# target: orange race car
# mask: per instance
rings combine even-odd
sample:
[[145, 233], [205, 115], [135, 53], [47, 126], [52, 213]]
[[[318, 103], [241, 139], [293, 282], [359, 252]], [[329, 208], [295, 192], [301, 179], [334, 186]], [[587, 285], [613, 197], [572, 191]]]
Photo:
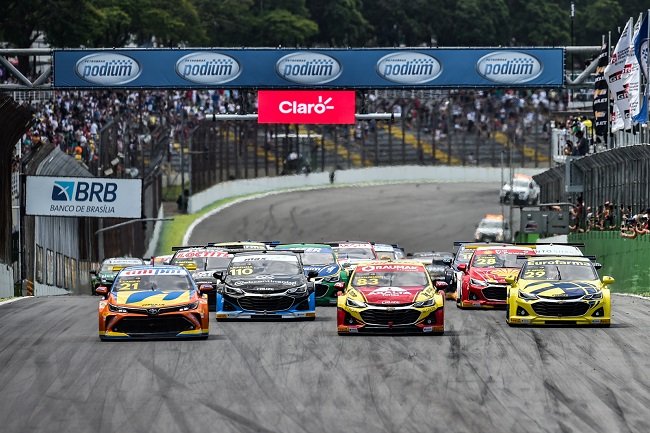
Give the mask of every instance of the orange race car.
[[99, 336], [101, 340], [122, 339], [181, 338], [194, 338], [207, 339], [209, 334], [209, 320], [207, 292], [213, 289], [211, 285], [202, 285], [198, 289], [187, 269], [179, 266], [149, 266], [130, 267], [119, 272], [110, 290], [105, 286], [99, 286], [95, 292], [104, 297], [99, 303]]

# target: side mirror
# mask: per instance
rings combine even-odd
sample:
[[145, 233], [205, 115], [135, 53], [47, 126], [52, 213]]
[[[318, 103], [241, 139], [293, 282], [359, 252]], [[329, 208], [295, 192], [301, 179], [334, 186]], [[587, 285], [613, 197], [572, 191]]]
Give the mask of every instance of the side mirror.
[[442, 260], [444, 265], [448, 266], [451, 266], [452, 260], [452, 259], [447, 257]]
[[200, 293], [205, 293], [210, 292], [213, 290], [213, 286], [210, 284], [203, 284], [199, 286], [199, 289]]
[[613, 277], [609, 276], [603, 276], [602, 280], [603, 284], [608, 285], [612, 284], [616, 281], [615, 280]]
[[436, 289], [441, 290], [443, 290], [448, 287], [448, 285], [445, 281], [441, 281], [439, 280], [435, 282], [435, 285]]
[[338, 289], [344, 289], [345, 287], [345, 283], [343, 282], [338, 282], [334, 284], [334, 287]]
[[217, 271], [213, 273], [213, 277], [219, 281], [223, 281], [223, 271]]
[[96, 276], [97, 275], [97, 271], [95, 270], [90, 270], [90, 275]]
[[347, 268], [351, 267], [351, 264], [349, 262], [345, 262], [341, 265], [343, 268]]
[[105, 296], [106, 296], [108, 292], [108, 288], [105, 286], [99, 286], [97, 287], [96, 287], [95, 291], [98, 295]]
[[506, 283], [511, 285], [515, 283], [516, 279], [514, 276], [507, 276], [506, 275], [505, 280]]
[[319, 273], [318, 271], [314, 270], [309, 270], [307, 274], [308, 279], [311, 281], [311, 279], [318, 277]]
[[467, 268], [467, 264], [463, 263], [463, 264], [458, 265], [458, 270], [462, 272], [466, 272]]
[[596, 269], [600, 269], [602, 268], [602, 264], [597, 262], [595, 263], [594, 264], [594, 268]]

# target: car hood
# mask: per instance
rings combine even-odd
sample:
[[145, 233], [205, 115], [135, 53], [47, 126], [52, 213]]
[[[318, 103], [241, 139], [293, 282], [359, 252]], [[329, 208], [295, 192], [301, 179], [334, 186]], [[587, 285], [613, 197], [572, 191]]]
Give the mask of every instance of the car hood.
[[519, 268], [473, 268], [470, 273], [470, 277], [477, 280], [482, 281], [486, 281], [489, 283], [506, 284], [505, 279], [507, 276], [516, 277], [520, 270]]
[[312, 270], [318, 271], [320, 277], [325, 277], [337, 274], [340, 271], [341, 267], [339, 264], [332, 264], [328, 265], [308, 265], [304, 266], [305, 275]]
[[250, 293], [256, 293], [265, 294], [283, 292], [292, 288], [301, 286], [306, 283], [306, 279], [304, 275], [294, 276], [279, 276], [269, 276], [269, 278], [259, 279], [261, 278], [238, 278], [236, 279], [228, 278], [225, 283], [229, 286], [243, 290]]
[[555, 282], [543, 281], [536, 281], [528, 284], [523, 288], [519, 290], [529, 293], [534, 294], [541, 298], [560, 299], [573, 299], [580, 298], [585, 295], [595, 293], [600, 290], [600, 285], [598, 281], [590, 282], [573, 282], [559, 281]]
[[144, 290], [142, 291], [123, 291], [115, 293], [111, 295], [116, 305], [135, 307], [162, 307], [190, 303], [194, 292], [189, 290], [172, 290], [168, 291], [160, 290]]
[[403, 286], [398, 287], [394, 286], [381, 286], [367, 287], [365, 286], [362, 288], [355, 287], [355, 289], [361, 293], [369, 304], [389, 305], [392, 304], [405, 304], [414, 303], [419, 293], [425, 289], [425, 286]]

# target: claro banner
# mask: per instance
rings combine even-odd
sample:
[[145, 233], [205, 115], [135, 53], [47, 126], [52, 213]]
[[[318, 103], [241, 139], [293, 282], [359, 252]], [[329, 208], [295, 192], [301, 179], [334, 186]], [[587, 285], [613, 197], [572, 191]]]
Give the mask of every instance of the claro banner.
[[296, 123], [303, 124], [355, 124], [355, 91], [343, 91], [309, 90], [301, 91], [259, 90], [258, 95], [258, 123], [267, 123], [290, 124]]
[[34, 176], [28, 176], [26, 180], [26, 215], [77, 217], [128, 218], [135, 219], [141, 218], [142, 196], [142, 179], [84, 178]]
[[559, 87], [564, 86], [564, 50], [560, 48], [476, 48], [438, 49], [416, 48], [390, 49], [243, 49], [183, 49], [53, 50], [53, 87], [58, 88], [192, 88], [318, 89], [439, 88], [476, 87]]

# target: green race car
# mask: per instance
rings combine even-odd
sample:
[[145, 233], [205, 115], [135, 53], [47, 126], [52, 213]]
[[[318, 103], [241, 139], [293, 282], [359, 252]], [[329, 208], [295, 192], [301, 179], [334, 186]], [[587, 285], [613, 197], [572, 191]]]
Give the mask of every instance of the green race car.
[[337, 261], [334, 251], [330, 245], [322, 244], [315, 244], [301, 243], [299, 244], [282, 244], [275, 246], [275, 250], [300, 250], [305, 251], [300, 254], [306, 276], [309, 271], [314, 270], [318, 272], [318, 276], [314, 278], [316, 299], [316, 305], [323, 306], [331, 305], [333, 306], [337, 304], [337, 298], [336, 293], [344, 288], [349, 276], [348, 271], [341, 266]]
[[99, 285], [104, 286], [110, 289], [116, 276], [122, 269], [133, 266], [138, 266], [146, 264], [143, 259], [130, 257], [118, 257], [114, 258], [109, 258], [104, 260], [101, 265], [99, 270], [90, 270], [91, 278], [91, 291], [92, 295], [96, 295], [95, 290]]

